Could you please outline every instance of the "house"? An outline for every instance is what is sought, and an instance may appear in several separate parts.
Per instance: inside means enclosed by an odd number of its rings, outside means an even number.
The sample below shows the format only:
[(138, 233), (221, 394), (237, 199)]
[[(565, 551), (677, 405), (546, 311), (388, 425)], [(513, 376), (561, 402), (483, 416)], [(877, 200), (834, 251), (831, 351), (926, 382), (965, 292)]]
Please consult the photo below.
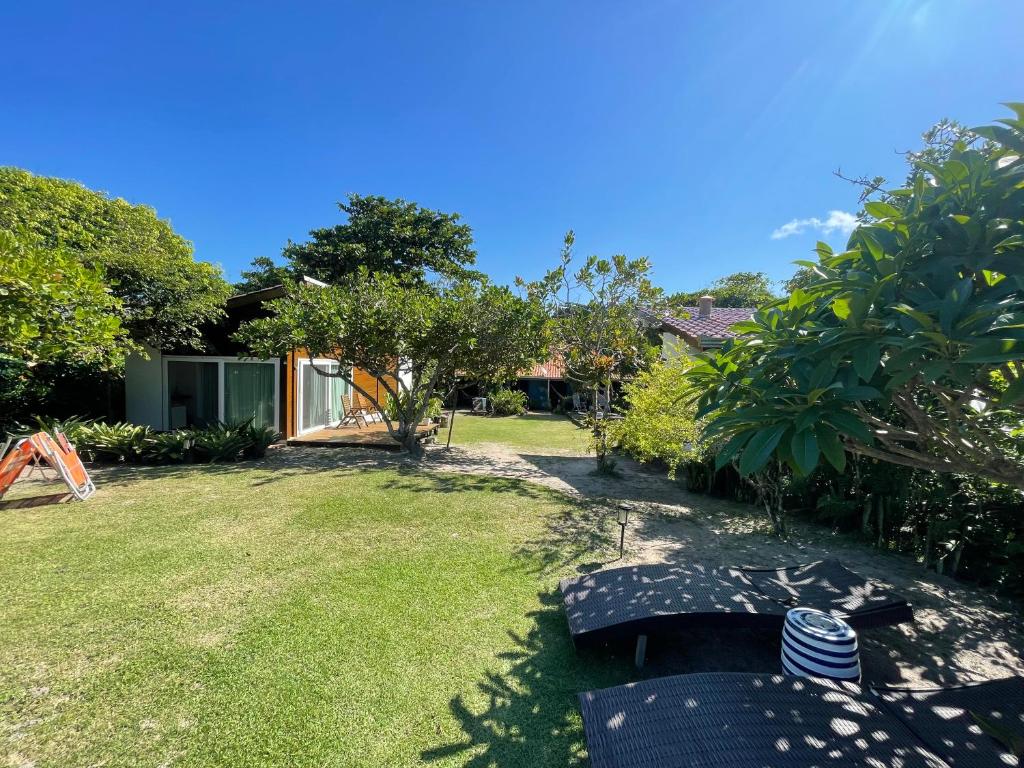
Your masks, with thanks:
[[(242, 323), (268, 315), (266, 303), (287, 293), (284, 284), (228, 298), (223, 320), (203, 330), (204, 351), (147, 349), (148, 358), (137, 354), (127, 360), (125, 370), (126, 421), (147, 425), (159, 431), (224, 422), (231, 423), (253, 418), (256, 425), (273, 427), (288, 439), (338, 423), (343, 415), (341, 398), (351, 392), (351, 385), (339, 378), (321, 376), (312, 367), (313, 362), (322, 370), (337, 371), (337, 361), (311, 360), (302, 350), (291, 350), (284, 357), (258, 360), (244, 356), (247, 351), (230, 338)], [(379, 381), (365, 370), (353, 370), (354, 382), (381, 401), (385, 398)], [(320, 282), (304, 276), (305, 284), (324, 286)]]
[(688, 317), (684, 318), (668, 315), (661, 317), (662, 357), (668, 359), (684, 354), (689, 350), (701, 351), (719, 347), (728, 339), (737, 336), (730, 329), (733, 324), (750, 319), (757, 309), (750, 307), (735, 308), (731, 307), (714, 308), (714, 299), (710, 296), (702, 296), (699, 300), (699, 306), (683, 308)]

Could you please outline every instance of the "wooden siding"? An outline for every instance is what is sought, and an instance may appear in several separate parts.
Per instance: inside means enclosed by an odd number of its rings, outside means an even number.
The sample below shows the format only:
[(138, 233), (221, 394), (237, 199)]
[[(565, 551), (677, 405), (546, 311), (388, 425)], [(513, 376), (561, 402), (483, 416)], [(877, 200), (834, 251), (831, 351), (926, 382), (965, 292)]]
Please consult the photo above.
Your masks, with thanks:
[[(283, 401), (283, 408), (284, 418), (282, 422), (284, 437), (289, 438), (296, 436), (298, 429), (298, 360), (310, 358), (305, 350), (293, 350), (286, 355), (284, 369), (284, 385), (281, 389)], [(380, 383), (378, 379), (363, 369), (355, 368), (353, 378), (356, 384), (375, 397), (382, 406), (386, 403), (387, 391)], [(394, 381), (393, 377), (387, 377), (388, 382), (394, 389)]]

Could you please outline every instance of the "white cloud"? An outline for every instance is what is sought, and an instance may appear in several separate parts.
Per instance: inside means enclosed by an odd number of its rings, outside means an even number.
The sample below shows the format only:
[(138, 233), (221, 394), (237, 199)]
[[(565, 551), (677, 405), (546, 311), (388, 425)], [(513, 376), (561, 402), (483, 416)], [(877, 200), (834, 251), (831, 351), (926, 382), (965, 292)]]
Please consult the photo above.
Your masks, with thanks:
[(831, 210), (826, 220), (815, 217), (800, 219), (794, 219), (774, 230), (771, 235), (771, 239), (783, 239), (791, 236), (803, 234), (806, 230), (816, 230), (825, 235), (829, 235), (837, 231), (847, 236), (857, 227), (858, 223), (855, 214), (839, 210)]

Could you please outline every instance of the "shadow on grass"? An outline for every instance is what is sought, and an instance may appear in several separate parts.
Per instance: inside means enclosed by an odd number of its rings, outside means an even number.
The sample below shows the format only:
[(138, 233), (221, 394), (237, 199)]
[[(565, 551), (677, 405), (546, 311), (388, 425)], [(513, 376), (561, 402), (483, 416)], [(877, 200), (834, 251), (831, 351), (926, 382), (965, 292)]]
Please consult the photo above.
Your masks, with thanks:
[(515, 647), (497, 656), (508, 666), (507, 672), (488, 672), (477, 685), (487, 702), (481, 712), (459, 695), (450, 701), (450, 711), (459, 723), (465, 738), (453, 743), (436, 746), (421, 753), (421, 759), (427, 762), (447, 761), (462, 755), (466, 768), (542, 768), (546, 766), (570, 766), (586, 764), (584, 740), (577, 699), (577, 693), (620, 684), (630, 679), (630, 666), (625, 660), (611, 661), (575, 654), (557, 592), (540, 594), (542, 607), (528, 616), (534, 623), (525, 636), (509, 633)]

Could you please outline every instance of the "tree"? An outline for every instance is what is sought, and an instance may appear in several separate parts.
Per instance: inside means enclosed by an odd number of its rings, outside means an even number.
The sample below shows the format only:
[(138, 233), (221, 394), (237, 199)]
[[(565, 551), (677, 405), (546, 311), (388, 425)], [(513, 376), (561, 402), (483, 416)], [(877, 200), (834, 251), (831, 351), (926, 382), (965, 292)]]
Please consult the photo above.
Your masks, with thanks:
[(38, 247), (53, 251), (61, 248), (76, 256), (86, 268), (101, 271), (114, 296), (120, 300), (119, 311), (121, 322), (133, 341), (158, 347), (201, 346), (201, 326), (220, 317), (230, 289), (214, 265), (193, 260), (192, 247), (149, 207), (131, 204), (88, 189), (75, 182), (37, 176), (17, 168), (0, 168), (0, 226), (32, 239)]
[(121, 302), (111, 295), (99, 270), (83, 265), (75, 255), (63, 249), (44, 249), (32, 242), (24, 243), (7, 230), (0, 230), (0, 357), (31, 366), (43, 361), (65, 361), (71, 363), (91, 363), (107, 366), (119, 363), (122, 357), (124, 332), (118, 318)]
[(608, 406), (599, 407), (602, 400), (610, 404), (612, 382), (645, 366), (657, 353), (648, 338), (650, 327), (648, 312), (660, 310), (662, 303), (661, 291), (653, 286), (648, 277), (651, 267), (645, 258), (631, 260), (620, 254), (606, 260), (591, 255), (574, 273), (572, 266), (575, 234), (571, 231), (566, 234), (559, 264), (539, 281), (528, 283), (517, 277), (517, 283), (526, 289), (528, 295), (546, 308), (550, 318), (550, 344), (556, 355), (564, 361), (568, 377), (591, 391), (591, 427), (599, 469), (606, 469), (609, 445), (607, 426)]
[(715, 297), (715, 306), (724, 307), (759, 307), (774, 301), (777, 297), (772, 288), (772, 282), (765, 272), (738, 272), (716, 280), (711, 286), (700, 291), (692, 292), (678, 292), (668, 297), (667, 302), (673, 312), (681, 313), (683, 307), (697, 307), (701, 296), (708, 295)]
[(390, 200), (383, 197), (352, 194), (338, 208), (348, 216), (347, 223), (311, 231), (311, 241), (302, 244), (289, 243), (283, 253), (293, 273), (304, 274), (328, 283), (341, 283), (364, 269), (371, 273), (389, 273), (406, 279), (425, 281), (431, 273), (446, 277), (468, 276), (467, 268), (476, 261), (471, 228), (460, 222), (460, 216), (427, 209), (401, 199)]
[(642, 462), (660, 460), (666, 464), (671, 478), (681, 462), (698, 457), (699, 428), (695, 418), (695, 407), (680, 394), (687, 389), (687, 371), (691, 364), (688, 358), (676, 357), (667, 361), (654, 363), (649, 369), (639, 372), (635, 379), (624, 386), (624, 398), (629, 407), (623, 419), (616, 423), (612, 431), (614, 439), (620, 447)]
[(922, 470), (968, 473), (1024, 490), (1024, 159), (1024, 104), (1011, 104), (1016, 116), (997, 126), (973, 129), (989, 143), (979, 148), (958, 141), (941, 163), (917, 159), (913, 186), (888, 193), (900, 206), (877, 200), (864, 204), (869, 221), (853, 232), (844, 252), (838, 254), (819, 242), (817, 261), (802, 264), (813, 271), (816, 279), (789, 297), (766, 307), (738, 327), (746, 334), (694, 369), (691, 379), (699, 396), (699, 413), (710, 417), (707, 435), (727, 440), (717, 459), (720, 465), (736, 456), (742, 474), (757, 472), (774, 457), (802, 476), (814, 470), (822, 456), (840, 472), (846, 465), (845, 451)]
[(281, 266), (268, 257), (260, 256), (253, 259), (250, 269), (241, 271), (241, 280), (234, 285), (235, 291), (239, 293), (251, 292), (283, 284), (289, 284), (299, 277), (290, 266)]
[[(339, 371), (333, 375), (316, 368), (321, 375), (332, 375), (345, 380), (381, 413), (390, 435), (412, 454), (420, 451), (417, 431), (433, 397), (449, 392), (457, 375), (494, 383), (510, 380), (543, 354), (543, 313), (537, 305), (487, 281), (467, 280), (411, 283), (389, 273), (370, 274), (365, 269), (345, 285), (321, 287), (301, 285), (287, 297), (271, 303), (272, 316), (245, 324), (236, 337), (260, 357), (279, 355), (291, 349), (304, 349), (313, 357), (337, 360)], [(384, 401), (360, 386), (349, 373), (353, 367), (363, 369), (379, 379), (385, 394)]]

